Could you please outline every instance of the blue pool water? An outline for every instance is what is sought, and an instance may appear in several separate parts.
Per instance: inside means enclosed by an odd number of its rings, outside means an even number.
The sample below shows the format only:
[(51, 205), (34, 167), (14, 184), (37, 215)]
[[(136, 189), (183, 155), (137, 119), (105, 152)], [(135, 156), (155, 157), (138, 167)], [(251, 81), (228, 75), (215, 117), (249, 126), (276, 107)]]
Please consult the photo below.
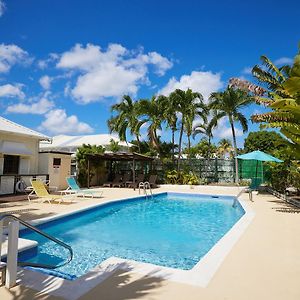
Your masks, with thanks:
[[(236, 208), (232, 207), (233, 197), (216, 197), (201, 195), (195, 195), (168, 193), (163, 193), (147, 199), (134, 199), (116, 202), (97, 207), (81, 213), (66, 217), (38, 226), (39, 228), (71, 245), (74, 252), (74, 258), (71, 263), (57, 270), (78, 278), (108, 258), (112, 256), (186, 270), (191, 269), (242, 216), (245, 212), (239, 204)], [(21, 237), (39, 241), (38, 253), (30, 258), (21, 255), (19, 260), (26, 259), (27, 261), (54, 264), (61, 262), (66, 257), (67, 253), (64, 249), (36, 234), (28, 231), (21, 231)]]

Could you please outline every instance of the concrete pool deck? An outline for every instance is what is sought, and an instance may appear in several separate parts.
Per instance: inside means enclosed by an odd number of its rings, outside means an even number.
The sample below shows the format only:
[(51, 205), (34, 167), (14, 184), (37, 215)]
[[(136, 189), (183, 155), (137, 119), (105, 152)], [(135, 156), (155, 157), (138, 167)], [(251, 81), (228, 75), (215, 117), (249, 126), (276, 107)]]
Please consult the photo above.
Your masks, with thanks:
[[(254, 203), (248, 201), (248, 194), (242, 194), (241, 199), (246, 201), (248, 205), (255, 213), (254, 219), (229, 253), (206, 288), (202, 288), (191, 285), (177, 283), (152, 276), (146, 276), (127, 271), (119, 270), (79, 299), (193, 299), (300, 299), (300, 287), (299, 283), (300, 273), (300, 238), (299, 234), (300, 222), (300, 210), (290, 207), (270, 194), (254, 195)], [(113, 189), (105, 188), (102, 199), (79, 199), (72, 203), (50, 205), (45, 203), (12, 202), (0, 204), (0, 213), (13, 212), (26, 220), (38, 219), (72, 211), (97, 203), (104, 201), (134, 196), (138, 195), (138, 191), (126, 189)], [(173, 191), (180, 191), (207, 194), (237, 195), (240, 189), (233, 187), (199, 186), (193, 189), (183, 186), (163, 186), (154, 192)], [(10, 290), (0, 287), (0, 299), (61, 299), (34, 291), (21, 285)], [(43, 282), (46, 287), (50, 282)]]

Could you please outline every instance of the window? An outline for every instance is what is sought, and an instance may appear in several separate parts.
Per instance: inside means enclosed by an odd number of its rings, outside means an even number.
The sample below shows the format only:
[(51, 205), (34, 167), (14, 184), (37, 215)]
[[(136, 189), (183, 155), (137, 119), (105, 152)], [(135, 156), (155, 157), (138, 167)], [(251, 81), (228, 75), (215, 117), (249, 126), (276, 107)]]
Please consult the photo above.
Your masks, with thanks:
[(53, 158), (53, 167), (59, 167), (61, 164), (61, 158)]
[(4, 155), (4, 159), (3, 174), (18, 174), (19, 170), (19, 166), (20, 156), (10, 155)]

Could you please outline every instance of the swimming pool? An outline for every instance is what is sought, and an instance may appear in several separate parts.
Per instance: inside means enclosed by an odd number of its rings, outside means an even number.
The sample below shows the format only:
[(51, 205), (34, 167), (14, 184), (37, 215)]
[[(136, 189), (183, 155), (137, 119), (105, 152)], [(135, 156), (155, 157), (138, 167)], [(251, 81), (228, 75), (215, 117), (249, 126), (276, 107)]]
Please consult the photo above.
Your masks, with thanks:
[[(74, 260), (69, 264), (57, 270), (74, 278), (78, 278), (112, 256), (167, 267), (184, 270), (191, 270), (201, 259), (232, 227), (245, 213), (241, 205), (232, 207), (234, 197), (185, 194), (175, 193), (163, 193), (147, 199), (142, 197), (114, 202), (99, 206), (89, 210), (58, 219), (38, 226), (39, 228), (71, 245), (74, 252)], [(30, 253), (34, 256), (29, 258), (21, 255), (20, 260), (52, 264), (58, 263), (66, 257), (67, 253), (60, 247), (34, 233), (25, 230), (20, 232), (21, 237), (38, 241), (39, 245), (37, 253)]]

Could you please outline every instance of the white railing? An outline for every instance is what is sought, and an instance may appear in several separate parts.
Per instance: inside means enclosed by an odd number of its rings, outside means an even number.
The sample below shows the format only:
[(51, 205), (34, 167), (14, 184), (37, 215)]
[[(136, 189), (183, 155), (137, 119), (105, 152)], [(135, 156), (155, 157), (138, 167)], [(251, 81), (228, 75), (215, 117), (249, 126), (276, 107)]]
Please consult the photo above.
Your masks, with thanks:
[(149, 190), (151, 197), (152, 199), (153, 197), (153, 195), (150, 183), (147, 181), (145, 182), (140, 182), (139, 185), (139, 195), (142, 188), (144, 192), (144, 193), (146, 196), (147, 197), (148, 197), (147, 190)]
[[(8, 220), (8, 229), (7, 252), (6, 272), (5, 281), (5, 287), (10, 288), (16, 285), (17, 273), (17, 266), (28, 266), (42, 268), (51, 269), (55, 269), (63, 266), (69, 263), (73, 258), (73, 251), (71, 247), (65, 243), (58, 239), (42, 231), (23, 220), (11, 214), (4, 214), (0, 216), (0, 266), (1, 264), (1, 254), (2, 246), (4, 241), (4, 237), (3, 230), (4, 220)], [(69, 258), (64, 262), (56, 266), (44, 264), (25, 262), (18, 262), (18, 251), (19, 229), (19, 223), (28, 228), (65, 248), (69, 251)]]

